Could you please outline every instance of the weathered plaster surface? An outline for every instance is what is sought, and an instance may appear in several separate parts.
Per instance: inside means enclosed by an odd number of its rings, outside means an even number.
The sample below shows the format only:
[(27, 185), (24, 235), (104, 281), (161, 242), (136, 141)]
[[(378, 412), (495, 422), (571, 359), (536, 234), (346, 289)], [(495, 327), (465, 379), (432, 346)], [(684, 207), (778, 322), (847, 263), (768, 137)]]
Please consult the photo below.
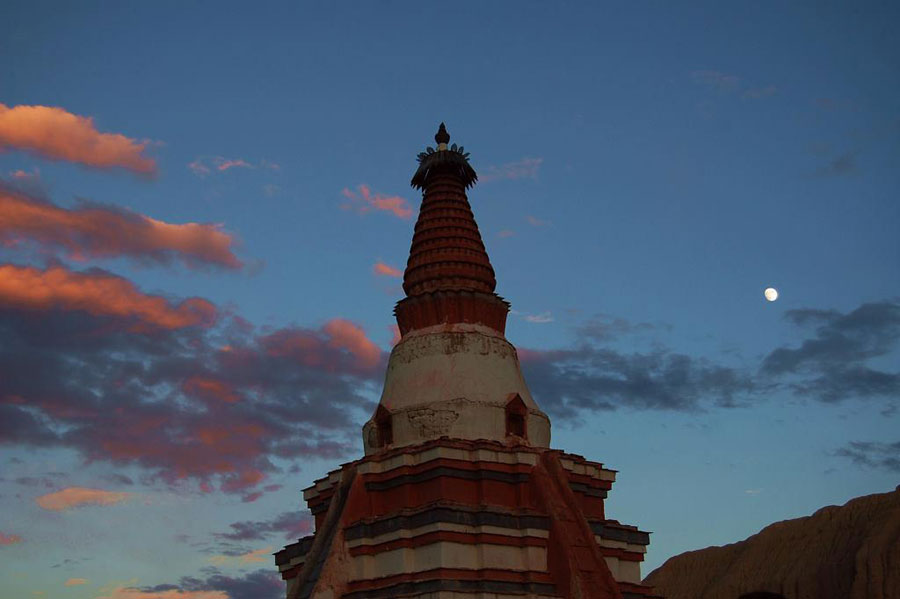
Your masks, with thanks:
[[(533, 399), (522, 375), (515, 348), (499, 333), (483, 326), (458, 324), (433, 327), (409, 334), (392, 351), (388, 366), (381, 405), (392, 414), (393, 442), (390, 447), (401, 447), (445, 436), (462, 439), (506, 441), (506, 404), (513, 397), (520, 396), (528, 411), (526, 444), (537, 447), (548, 447), (550, 440), (550, 422)], [(364, 426), (363, 437), (367, 455), (379, 449), (374, 420)]]

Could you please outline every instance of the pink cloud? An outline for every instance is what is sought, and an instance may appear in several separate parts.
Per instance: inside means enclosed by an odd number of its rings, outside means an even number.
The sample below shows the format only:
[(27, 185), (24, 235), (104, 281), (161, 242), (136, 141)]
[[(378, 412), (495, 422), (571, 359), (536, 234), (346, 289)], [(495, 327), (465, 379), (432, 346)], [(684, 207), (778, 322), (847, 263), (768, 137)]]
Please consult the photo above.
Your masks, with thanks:
[(16, 544), (23, 542), (23, 540), (21, 536), (14, 534), (5, 534), (0, 531), (0, 546), (4, 546)]
[(202, 162), (202, 161), (199, 157), (192, 162), (187, 165), (187, 166), (194, 174), (202, 177), (211, 173), (210, 168)]
[(323, 332), (331, 338), (327, 343), (331, 347), (347, 350), (358, 359), (365, 368), (374, 368), (381, 359), (381, 349), (368, 339), (364, 331), (360, 326), (345, 319), (332, 319), (323, 326)]
[[(3, 338), (3, 352), (22, 359), (0, 366), (0, 435), (25, 447), (64, 447), (77, 452), (86, 460), (145, 469), (146, 476), (176, 486), (235, 494), (252, 502), (255, 494), (277, 488), (266, 477), (277, 470), (275, 460), (301, 460), (312, 456), (343, 457), (354, 446), (347, 432), (358, 428), (353, 414), (371, 400), (361, 390), (383, 375), (384, 354), (357, 323), (336, 318), (315, 329), (295, 327), (260, 331), (237, 316), (216, 317), (216, 306), (195, 297), (212, 312), (190, 309), (190, 301), (144, 294), (127, 280), (101, 271), (74, 272), (62, 267), (40, 269), (3, 264), (0, 268), (0, 330), (22, 332)], [(16, 369), (13, 379), (3, 375), (11, 368)]]
[[(254, 468), (249, 468), (241, 471), (235, 476), (225, 480), (221, 485), (221, 489), (226, 492), (239, 492), (245, 489), (256, 486), (266, 478), (266, 474)], [(258, 434), (262, 434), (262, 429), (260, 429)]]
[(274, 547), (266, 547), (256, 550), (255, 550), (239, 556), (241, 563), (268, 563), (271, 559), (270, 553)]
[(241, 159), (226, 159), (217, 164), (216, 168), (220, 171), (226, 171), (232, 168), (253, 168), (253, 166), (245, 161)]
[(378, 261), (373, 267), (373, 271), (376, 275), (393, 277), (398, 278), (403, 276), (403, 272), (396, 268), (386, 264), (380, 261)]
[(511, 237), (515, 235), (515, 232), (511, 230), (505, 229), (505, 230), (498, 231), (497, 236), (501, 238), (507, 238)]
[(344, 319), (336, 318), (327, 322), (318, 333), (302, 329), (282, 329), (260, 339), (261, 343), (269, 355), (292, 357), (307, 366), (332, 370), (338, 370), (346, 361), (342, 359), (347, 353), (351, 359), (350, 366), (362, 372), (370, 371), (376, 368), (381, 358), (381, 349), (367, 337), (363, 329), (359, 325)]
[(37, 497), (35, 501), (41, 508), (51, 511), (62, 511), (86, 505), (113, 505), (127, 500), (133, 494), (124, 492), (114, 492), (97, 489), (78, 487), (69, 487), (62, 490)]
[(482, 182), (487, 182), (506, 179), (512, 180), (517, 179), (528, 178), (535, 179), (542, 164), (544, 158), (530, 158), (526, 157), (518, 161), (504, 164), (500, 166), (489, 166), (478, 179)]
[(32, 181), (38, 179), (40, 175), (39, 169), (33, 168), (31, 172), (20, 169), (15, 170), (10, 172), (9, 174), (12, 179), (18, 181)]
[(241, 499), (242, 503), (252, 503), (259, 499), (259, 498), (263, 496), (264, 492), (258, 491), (250, 493), (244, 495)]
[(228, 403), (238, 402), (241, 398), (231, 385), (223, 381), (212, 378), (199, 376), (193, 376), (183, 383), (182, 389), (186, 394), (203, 399), (211, 399)]
[(70, 578), (64, 583), (64, 587), (84, 585), (88, 583), (88, 580), (84, 578)]
[(526, 219), (529, 224), (535, 227), (542, 227), (550, 225), (550, 221), (542, 220), (538, 218), (531, 215), (526, 215)]
[(160, 296), (148, 295), (141, 292), (128, 280), (100, 271), (81, 273), (58, 266), (45, 270), (8, 264), (0, 266), (0, 308), (8, 308), (44, 311), (54, 309), (69, 311), (83, 311), (94, 315), (111, 316), (137, 320), (142, 323), (166, 329), (177, 329), (197, 325), (208, 326), (216, 319), (216, 307), (202, 298), (189, 298), (175, 305)]
[(120, 134), (102, 133), (96, 129), (92, 118), (76, 115), (57, 107), (19, 105), (12, 108), (0, 103), (0, 146), (29, 151), (50, 159), (68, 161), (99, 168), (119, 167), (145, 174), (156, 173), (156, 162), (142, 154), (149, 143), (140, 142)]
[(208, 558), (211, 563), (218, 565), (227, 564), (231, 562), (237, 562), (242, 564), (265, 563), (271, 561), (271, 553), (274, 548), (270, 546), (261, 549), (255, 550), (239, 555), (215, 555)]
[(126, 256), (142, 261), (168, 262), (177, 257), (189, 266), (210, 265), (232, 269), (240, 268), (242, 264), (232, 250), (235, 239), (215, 224), (181, 223), (170, 223), (116, 207), (84, 203), (72, 209), (66, 209), (10, 189), (0, 188), (0, 242), (30, 240), (47, 247), (58, 247), (68, 251), (70, 258), (80, 260)]
[(548, 352), (541, 350), (533, 350), (528, 348), (518, 347), (516, 352), (520, 362), (536, 362), (542, 360)]
[(357, 186), (358, 192), (354, 192), (347, 188), (342, 189), (342, 195), (350, 201), (342, 206), (346, 209), (355, 208), (358, 213), (364, 214), (373, 210), (387, 211), (402, 219), (409, 219), (413, 213), (413, 209), (405, 199), (399, 196), (388, 196), (377, 193), (373, 194), (368, 185), (362, 184)]
[[(238, 168), (255, 169), (255, 165), (241, 158), (235, 158), (231, 159), (220, 156), (206, 157), (198, 157), (186, 166), (197, 176), (204, 177), (212, 173), (214, 170), (218, 172), (225, 172), (231, 169)], [(259, 166), (273, 170), (281, 169), (279, 165), (263, 160)]]

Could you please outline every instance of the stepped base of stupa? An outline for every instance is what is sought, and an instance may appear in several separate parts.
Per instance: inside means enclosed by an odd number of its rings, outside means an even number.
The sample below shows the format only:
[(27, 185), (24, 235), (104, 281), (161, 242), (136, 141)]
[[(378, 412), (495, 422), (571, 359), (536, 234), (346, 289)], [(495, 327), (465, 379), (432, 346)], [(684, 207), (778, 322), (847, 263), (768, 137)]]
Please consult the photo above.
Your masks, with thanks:
[(397, 597), (443, 599), (643, 598), (656, 596), (650, 587), (641, 585), (640, 567), (650, 534), (607, 518), (603, 502), (615, 479), (615, 472), (581, 457), (555, 450), (483, 440), (475, 441), (442, 438), (375, 454), (343, 465), (304, 491), (304, 498), (316, 519), (316, 533), (288, 546), (276, 554), (276, 563), (288, 586), (288, 599), (388, 599)]

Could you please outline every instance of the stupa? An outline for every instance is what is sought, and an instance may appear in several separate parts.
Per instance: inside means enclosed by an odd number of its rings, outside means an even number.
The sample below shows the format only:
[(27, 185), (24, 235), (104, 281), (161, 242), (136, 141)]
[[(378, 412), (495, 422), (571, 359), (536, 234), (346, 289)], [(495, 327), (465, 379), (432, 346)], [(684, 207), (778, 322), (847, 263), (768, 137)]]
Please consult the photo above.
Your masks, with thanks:
[(402, 285), (406, 295), (394, 309), (402, 338), (391, 352), (382, 396), (373, 416), (363, 427), (364, 457), (343, 465), (304, 490), (304, 498), (315, 519), (315, 533), (275, 553), (276, 563), (287, 586), (287, 599), (386, 599), (400, 597), (427, 599), (608, 599), (656, 597), (651, 588), (641, 584), (640, 567), (650, 534), (606, 517), (604, 502), (617, 473), (588, 459), (550, 448), (550, 420), (533, 399), (522, 375), (516, 350), (504, 336), (509, 304), (495, 293), (496, 279), (466, 195), (478, 179), (463, 148), (452, 144), (443, 122), (434, 138), (437, 144), (418, 155), (419, 166), (410, 183), (424, 193)]

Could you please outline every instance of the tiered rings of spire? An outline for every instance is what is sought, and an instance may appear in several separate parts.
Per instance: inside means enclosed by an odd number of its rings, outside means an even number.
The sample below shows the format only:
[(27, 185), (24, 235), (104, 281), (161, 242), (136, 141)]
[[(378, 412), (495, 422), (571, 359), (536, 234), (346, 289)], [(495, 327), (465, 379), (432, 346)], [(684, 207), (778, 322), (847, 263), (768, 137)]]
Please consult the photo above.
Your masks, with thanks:
[(495, 294), (496, 279), (466, 195), (466, 189), (477, 181), (477, 174), (468, 162), (468, 155), (462, 147), (448, 146), (450, 137), (443, 122), (435, 138), (437, 149), (430, 147), (418, 155), (419, 167), (411, 181), (411, 186), (423, 190), (423, 199), (413, 238), (403, 284), (407, 298), (398, 303), (396, 311), (401, 334), (438, 324), (459, 323), (482, 324), (503, 333), (509, 305)]

